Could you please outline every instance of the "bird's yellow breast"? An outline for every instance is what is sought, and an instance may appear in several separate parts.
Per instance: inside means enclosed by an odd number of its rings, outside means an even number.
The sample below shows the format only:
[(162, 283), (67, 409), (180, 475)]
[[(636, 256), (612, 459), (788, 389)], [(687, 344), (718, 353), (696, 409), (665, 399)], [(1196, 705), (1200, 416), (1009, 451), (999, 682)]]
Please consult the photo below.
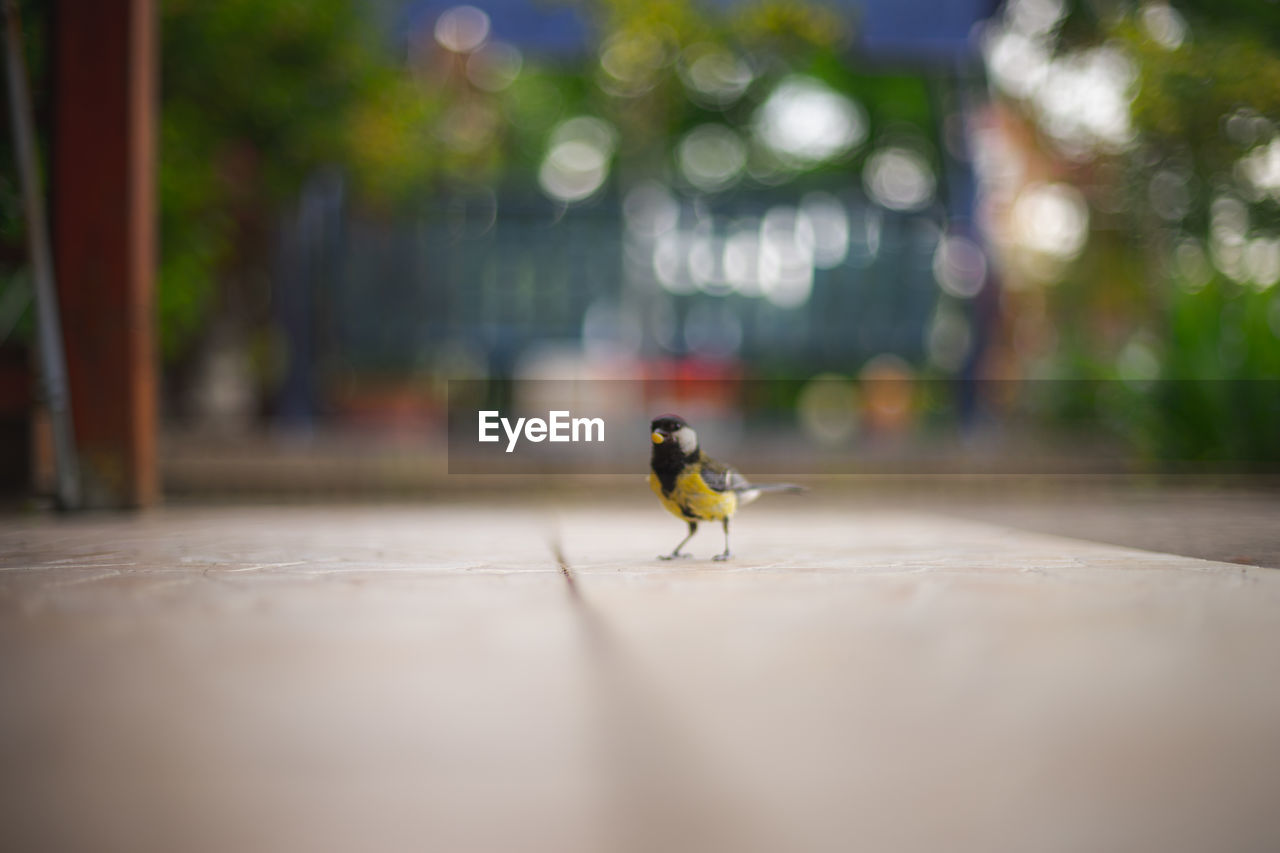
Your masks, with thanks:
[(649, 484), (667, 510), (681, 519), (699, 521), (718, 521), (732, 516), (738, 507), (738, 495), (733, 492), (718, 492), (709, 488), (703, 479), (697, 465), (690, 465), (680, 472), (670, 493), (664, 492), (660, 481), (652, 471), (649, 475)]

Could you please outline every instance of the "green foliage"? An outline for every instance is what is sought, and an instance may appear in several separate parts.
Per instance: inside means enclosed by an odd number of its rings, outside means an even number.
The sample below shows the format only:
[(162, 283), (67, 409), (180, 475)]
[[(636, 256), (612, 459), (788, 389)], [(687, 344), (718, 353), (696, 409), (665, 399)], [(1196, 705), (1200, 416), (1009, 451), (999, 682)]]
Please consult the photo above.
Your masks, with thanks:
[(1126, 19), (1111, 32), (1135, 61), (1139, 74), (1136, 94), (1132, 106), (1132, 117), (1146, 144), (1162, 151), (1186, 151), (1192, 154), (1201, 173), (1211, 176), (1227, 172), (1239, 153), (1238, 146), (1223, 134), (1223, 120), (1238, 110), (1250, 109), (1262, 115), (1280, 116), (1280, 53), (1256, 31), (1222, 30), (1207, 26), (1196, 29), (1177, 50), (1167, 50), (1146, 36), (1135, 22)]
[(679, 133), (707, 120), (740, 127), (746, 124), (764, 86), (754, 85), (745, 97), (722, 109), (692, 101), (680, 78), (680, 65), (698, 52), (720, 51), (749, 58), (755, 75), (766, 83), (794, 70), (808, 70), (823, 79), (840, 74), (841, 63), (835, 58), (850, 36), (844, 17), (820, 3), (761, 0), (721, 8), (709, 3), (691, 3), (680, 0), (598, 0), (586, 8), (594, 14), (603, 50), (616, 50), (614, 62), (635, 70), (628, 85), (618, 86), (603, 67), (597, 71), (599, 112), (619, 126), (622, 142), (619, 154), (623, 170), (633, 176), (661, 171)]
[[(9, 114), (8, 90), (0, 98), (3, 112), (0, 116), (0, 309), (0, 345), (10, 338), (21, 341), (29, 340), (33, 326), (31, 305), (26, 225)], [(24, 57), (31, 100), (37, 120), (46, 112), (49, 82), (47, 50), (48, 10), (45, 4), (36, 0), (18, 0), (17, 5), (23, 38)], [(37, 131), (37, 157), (44, 159), (48, 140)], [(42, 186), (47, 195), (49, 182), (42, 175)]]
[(359, 20), (347, 3), (231, 0), (211, 4), (197, 0), (165, 0), (161, 12), (162, 95), (159, 185), (161, 252), (157, 307), (162, 355), (171, 360), (183, 354), (201, 328), (217, 297), (219, 277), (242, 259), (238, 257), (239, 224), (254, 227), (286, 200), (312, 168), (342, 158), (342, 117), (369, 79), (370, 53), (359, 37)]
[[(1186, 23), (1185, 39), (1175, 46), (1159, 43), (1144, 26), (1140, 6), (1125, 7), (1118, 16), (1094, 17), (1079, 3), (1056, 37), (1059, 48), (1108, 43), (1127, 56), (1137, 74), (1130, 113), (1137, 138), (1120, 155), (1097, 152), (1074, 173), (1094, 201), (1094, 232), (1084, 257), (1048, 297), (1059, 337), (1051, 375), (1080, 382), (1063, 383), (1057, 414), (1091, 412), (1156, 463), (1211, 462), (1248, 466), (1280, 463), (1280, 299), (1280, 286), (1253, 283), (1239, 260), (1250, 240), (1275, 237), (1280, 217), (1277, 199), (1248, 187), (1237, 165), (1253, 146), (1267, 143), (1280, 128), (1280, 11), (1272, 4), (1242, 0), (1174, 3)], [(1225, 196), (1247, 211), (1247, 229), (1223, 235), (1212, 228), (1211, 205)], [(1170, 211), (1154, 189), (1160, 179), (1185, 197), (1185, 211)], [(1184, 257), (1190, 245), (1203, 269), (1189, 276)], [(1249, 133), (1230, 133), (1232, 119), (1247, 118)], [(1238, 252), (1234, 267), (1226, 255)]]
[(1158, 349), (1160, 368), (1157, 376), (1138, 378), (1124, 372), (1123, 363), (1093, 366), (1102, 389), (1095, 399), (1098, 414), (1116, 433), (1132, 442), (1150, 461), (1180, 464), (1211, 463), (1249, 471), (1280, 464), (1280, 447), (1274, 437), (1280, 434), (1280, 347), (1276, 343), (1276, 329), (1280, 327), (1280, 296), (1272, 292), (1259, 292), (1219, 277), (1196, 291), (1179, 286), (1170, 294), (1168, 318), (1163, 337), (1150, 341)]
[[(744, 129), (769, 84), (790, 71), (805, 71), (863, 99), (877, 121), (929, 124), (929, 97), (917, 79), (851, 77), (840, 57), (849, 35), (842, 15), (819, 3), (757, 0), (729, 7), (678, 0), (591, 0), (581, 8), (594, 22), (600, 52), (559, 65), (527, 57), (519, 75), (505, 90), (485, 91), (468, 78), (466, 57), (424, 45), (410, 49), (407, 63), (370, 31), (368, 11), (356, 0), (162, 0), (163, 61), (160, 193), (162, 244), (159, 309), (162, 350), (167, 360), (181, 359), (226, 295), (228, 281), (249, 282), (266, 263), (272, 225), (309, 175), (321, 167), (341, 167), (356, 204), (368, 211), (391, 213), (445, 189), (532, 185), (554, 126), (568, 117), (587, 114), (609, 119), (620, 130), (615, 175), (624, 183), (671, 170), (672, 147), (682, 131), (711, 120)], [(700, 50), (719, 50), (750, 59), (755, 82), (745, 96), (723, 107), (694, 102), (681, 78), (681, 62)], [(610, 78), (600, 56), (612, 49), (612, 60), (637, 74), (624, 85)]]
[(157, 305), (162, 354), (171, 361), (185, 354), (217, 305), (224, 277), (264, 263), (273, 219), (295, 196), (306, 177), (323, 166), (345, 167), (359, 197), (374, 205), (393, 205), (426, 185), (441, 166), (428, 130), (438, 111), (433, 100), (417, 88), (372, 34), (364, 8), (351, 0), (164, 0), (161, 11), (162, 95), (159, 190), (162, 248)]
[(380, 64), (379, 54), (356, 7), (344, 0), (301, 2), (295, 0), (221, 0), (217, 4), (193, 0), (166, 0), (162, 10), (164, 116), (166, 123), (180, 123), (193, 131), (183, 141), (206, 144), (214, 156), (207, 168), (217, 168), (227, 146), (250, 145), (255, 149), (254, 174), (270, 197), (280, 198), (293, 191), (316, 164), (342, 160), (346, 119), (355, 104), (369, 92)]
[(426, 186), (438, 167), (434, 149), (438, 146), (430, 130), (440, 111), (439, 103), (429, 99), (403, 74), (389, 69), (380, 73), (368, 96), (355, 105), (345, 127), (348, 171), (357, 189), (366, 199), (385, 204), (403, 200), (410, 191)]

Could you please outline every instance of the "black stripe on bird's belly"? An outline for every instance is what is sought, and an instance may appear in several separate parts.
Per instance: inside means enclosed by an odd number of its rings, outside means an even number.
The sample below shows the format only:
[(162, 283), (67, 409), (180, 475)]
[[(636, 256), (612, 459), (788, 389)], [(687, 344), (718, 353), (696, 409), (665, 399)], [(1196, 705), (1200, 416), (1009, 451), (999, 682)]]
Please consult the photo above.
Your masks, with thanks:
[(658, 479), (664, 494), (669, 495), (674, 491), (679, 474), (689, 462), (696, 458), (696, 453), (687, 457), (674, 446), (669, 450), (656, 448), (651, 460), (651, 469)]

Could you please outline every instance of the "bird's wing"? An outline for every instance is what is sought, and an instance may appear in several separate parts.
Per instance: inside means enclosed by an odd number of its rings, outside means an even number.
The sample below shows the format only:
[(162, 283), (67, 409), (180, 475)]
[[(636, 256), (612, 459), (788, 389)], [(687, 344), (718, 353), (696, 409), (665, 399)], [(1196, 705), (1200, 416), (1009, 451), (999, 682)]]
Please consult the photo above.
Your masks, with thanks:
[(710, 489), (720, 492), (739, 491), (750, 488), (750, 483), (737, 471), (733, 468), (704, 455), (701, 460), (701, 477)]

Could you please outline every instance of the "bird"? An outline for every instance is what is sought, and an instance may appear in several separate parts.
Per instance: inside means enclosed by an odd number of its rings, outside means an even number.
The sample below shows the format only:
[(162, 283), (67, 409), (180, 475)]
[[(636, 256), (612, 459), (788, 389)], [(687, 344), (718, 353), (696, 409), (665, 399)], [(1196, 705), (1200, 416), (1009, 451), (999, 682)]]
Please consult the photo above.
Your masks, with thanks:
[(680, 550), (695, 535), (699, 521), (721, 521), (725, 536), (725, 550), (712, 558), (717, 561), (730, 560), (729, 521), (739, 507), (751, 502), (765, 492), (801, 492), (803, 487), (787, 483), (753, 485), (735, 469), (711, 458), (701, 450), (696, 432), (679, 416), (665, 413), (651, 421), (652, 448), (649, 478), (650, 487), (670, 513), (687, 522), (688, 533), (670, 554), (659, 555), (659, 559), (668, 560), (690, 557)]

